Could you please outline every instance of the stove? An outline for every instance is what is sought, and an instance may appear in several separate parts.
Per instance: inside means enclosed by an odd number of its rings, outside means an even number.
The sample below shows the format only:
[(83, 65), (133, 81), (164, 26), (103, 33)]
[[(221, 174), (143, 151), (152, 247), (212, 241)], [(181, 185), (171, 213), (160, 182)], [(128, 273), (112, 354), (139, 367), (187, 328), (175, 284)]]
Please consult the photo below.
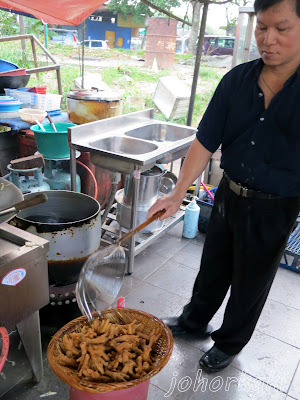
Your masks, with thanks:
[[(49, 303), (48, 268), (46, 255), (49, 249), (49, 241), (24, 231), (3, 222), (0, 227), (0, 327), (4, 327), (9, 331), (13, 330), (16, 326), (20, 335), (35, 377), (38, 382), (43, 378), (43, 370), (40, 329), (39, 310)], [(5, 364), (3, 370), (5, 374)]]

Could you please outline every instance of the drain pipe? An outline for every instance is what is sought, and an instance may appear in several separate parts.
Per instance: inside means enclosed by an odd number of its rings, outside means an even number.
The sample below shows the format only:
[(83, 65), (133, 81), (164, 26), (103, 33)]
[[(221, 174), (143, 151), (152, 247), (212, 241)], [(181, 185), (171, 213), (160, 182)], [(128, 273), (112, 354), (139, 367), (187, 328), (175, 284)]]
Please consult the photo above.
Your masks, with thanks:
[(115, 197), (116, 191), (117, 193), (117, 188), (118, 184), (121, 179), (121, 173), (117, 172), (110, 172), (110, 179), (112, 184), (111, 187), (110, 195), (104, 212), (102, 216), (102, 225), (104, 224), (108, 214), (113, 204)]

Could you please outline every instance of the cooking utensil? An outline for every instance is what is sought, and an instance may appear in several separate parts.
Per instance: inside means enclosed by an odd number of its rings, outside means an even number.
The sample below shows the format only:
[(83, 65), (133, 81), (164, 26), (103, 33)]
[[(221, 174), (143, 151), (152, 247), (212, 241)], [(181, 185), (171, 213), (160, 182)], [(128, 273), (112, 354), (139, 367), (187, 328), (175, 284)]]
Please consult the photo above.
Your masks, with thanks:
[[(129, 230), (131, 227), (131, 222), (132, 206), (126, 203), (124, 199), (124, 189), (120, 189), (116, 194), (115, 197), (117, 204), (117, 208), (116, 219), (121, 227)], [(155, 197), (151, 203), (145, 204), (139, 202), (137, 206), (136, 224), (138, 225), (144, 221), (145, 221), (150, 207), (154, 204), (158, 196)], [(140, 232), (143, 233), (152, 233), (162, 228), (164, 221), (156, 220), (150, 224)]]
[(54, 123), (53, 122), (53, 121), (50, 115), (48, 114), (47, 113), (47, 117), (54, 131), (57, 132), (57, 130)]
[(23, 87), (26, 87), (29, 81), (31, 75), (30, 74), (26, 74), (24, 75), (0, 76), (0, 93), (5, 93), (5, 88), (16, 89)]
[(46, 111), (37, 109), (27, 108), (23, 108), (19, 110), (18, 111), (19, 115), (22, 120), (31, 124), (34, 124), (36, 120), (38, 120), (41, 124), (47, 115)]
[[(48, 274), (50, 287), (64, 286), (76, 282), (85, 261), (94, 253), (99, 249), (101, 238), (101, 220), (100, 205), (97, 200), (85, 194), (71, 191), (59, 190), (48, 190), (44, 192), (48, 198), (47, 203), (40, 204), (34, 207), (20, 211), (13, 221), (16, 227), (28, 232), (35, 232), (36, 235), (49, 241), (49, 250), (47, 254), (48, 266)], [(34, 195), (33, 193), (25, 195), (25, 199)]]
[(214, 201), (214, 196), (212, 194), (203, 182), (202, 181), (200, 182), (204, 189), (213, 201)]
[(12, 204), (19, 202), (24, 198), (22, 193), (20, 189), (15, 185), (11, 182), (1, 177), (0, 178), (0, 210), (11, 207)]
[(21, 201), (15, 204), (11, 207), (0, 211), (0, 223), (6, 222), (7, 221), (16, 215), (19, 211), (36, 205), (47, 201), (47, 195), (44, 193), (40, 193), (36, 195)]
[(41, 130), (45, 132), (46, 131), (42, 124), (36, 119), (35, 120), (35, 121), (40, 128)]
[(78, 124), (86, 123), (117, 116), (122, 115), (122, 96), (121, 92), (112, 90), (94, 90), (90, 89), (80, 90), (76, 89), (67, 93), (67, 101), (68, 119), (72, 122)]
[(126, 266), (126, 258), (124, 248), (120, 245), (127, 241), (144, 228), (155, 220), (163, 215), (166, 210), (160, 210), (150, 218), (127, 233), (116, 241), (116, 243), (98, 251), (88, 258), (81, 271), (79, 277), (76, 287), (76, 297), (78, 305), (82, 313), (89, 319), (93, 319), (91, 308), (100, 314), (100, 310), (111, 306), (120, 290)]
[[(157, 198), (162, 177), (166, 174), (167, 170), (163, 170), (157, 166), (152, 167), (152, 168), (141, 173), (140, 180), (138, 201), (139, 205), (143, 205), (149, 209), (152, 204), (157, 200)], [(134, 191), (133, 188), (133, 182), (135, 178), (131, 175), (127, 173), (126, 177), (124, 191), (124, 201), (127, 205), (131, 205)]]

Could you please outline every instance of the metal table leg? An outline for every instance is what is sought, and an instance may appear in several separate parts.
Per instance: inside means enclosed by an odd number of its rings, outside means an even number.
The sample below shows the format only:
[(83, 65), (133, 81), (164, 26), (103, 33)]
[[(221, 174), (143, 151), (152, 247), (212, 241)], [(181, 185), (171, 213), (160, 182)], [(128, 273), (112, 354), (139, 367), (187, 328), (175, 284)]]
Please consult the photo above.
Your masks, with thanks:
[(41, 381), (43, 377), (43, 363), (42, 354), (41, 337), (40, 326), (39, 311), (37, 311), (30, 316), (17, 324), (17, 328), (29, 360), (33, 371), (34, 376), (37, 382)]
[(70, 150), (70, 164), (71, 182), (71, 190), (75, 192), (76, 192), (76, 151), (75, 149), (71, 147)]
[[(138, 168), (138, 166), (135, 166), (135, 170), (133, 174), (133, 197), (132, 201), (131, 218), (131, 223), (130, 225), (131, 229), (135, 228), (136, 226), (137, 209), (138, 203), (139, 186), (140, 182), (140, 175), (141, 171)], [(135, 237), (134, 237), (130, 239), (128, 253), (128, 262), (127, 273), (132, 275), (134, 262), (135, 238)]]

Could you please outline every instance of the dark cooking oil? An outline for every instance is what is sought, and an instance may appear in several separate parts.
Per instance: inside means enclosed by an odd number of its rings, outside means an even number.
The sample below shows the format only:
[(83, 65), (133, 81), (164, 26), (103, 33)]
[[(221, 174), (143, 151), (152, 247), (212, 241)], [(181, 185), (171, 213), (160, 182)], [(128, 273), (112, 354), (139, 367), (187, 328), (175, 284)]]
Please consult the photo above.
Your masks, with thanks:
[(52, 216), (47, 216), (43, 215), (39, 216), (35, 215), (33, 216), (29, 216), (25, 217), (25, 219), (33, 222), (49, 224), (59, 224), (76, 222), (76, 220), (71, 218), (67, 218)]

